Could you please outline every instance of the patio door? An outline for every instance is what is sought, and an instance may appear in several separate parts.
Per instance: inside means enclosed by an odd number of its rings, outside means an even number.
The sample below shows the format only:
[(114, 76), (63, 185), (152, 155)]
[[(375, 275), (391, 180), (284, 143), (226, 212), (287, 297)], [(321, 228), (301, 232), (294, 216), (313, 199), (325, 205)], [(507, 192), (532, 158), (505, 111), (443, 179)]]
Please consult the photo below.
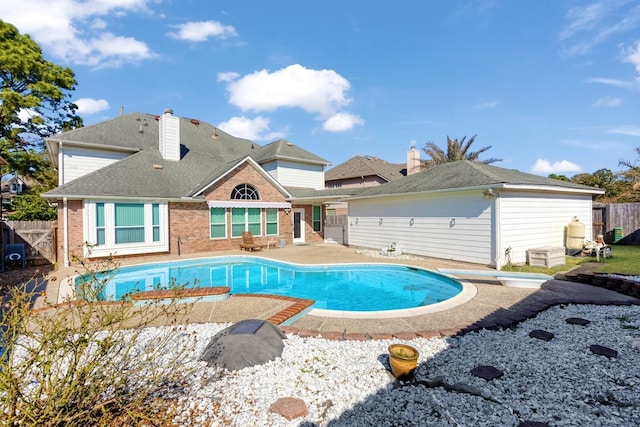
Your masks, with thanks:
[(304, 209), (293, 209), (293, 243), (296, 244), (305, 243), (304, 224), (304, 216), (305, 212)]

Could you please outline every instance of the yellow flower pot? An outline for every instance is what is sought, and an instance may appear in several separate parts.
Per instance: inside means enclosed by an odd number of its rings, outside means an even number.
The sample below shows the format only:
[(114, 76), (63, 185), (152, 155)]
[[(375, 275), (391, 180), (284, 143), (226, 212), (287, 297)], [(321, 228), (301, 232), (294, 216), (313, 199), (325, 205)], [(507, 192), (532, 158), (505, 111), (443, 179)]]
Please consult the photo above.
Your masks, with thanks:
[(388, 347), (389, 355), (389, 361), (392, 373), (396, 377), (402, 377), (412, 374), (416, 367), (419, 354), (418, 350), (411, 346), (404, 344), (393, 344)]

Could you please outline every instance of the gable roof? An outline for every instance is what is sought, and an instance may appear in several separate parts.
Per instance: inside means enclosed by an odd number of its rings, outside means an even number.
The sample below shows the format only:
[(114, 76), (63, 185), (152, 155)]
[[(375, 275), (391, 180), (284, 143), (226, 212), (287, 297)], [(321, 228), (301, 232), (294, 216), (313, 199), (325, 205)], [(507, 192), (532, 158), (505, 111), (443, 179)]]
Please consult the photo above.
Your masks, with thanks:
[(257, 150), (253, 158), (260, 163), (264, 163), (276, 160), (286, 160), (296, 162), (312, 163), (324, 166), (328, 165), (330, 162), (302, 148), (297, 146), (286, 140), (280, 139), (264, 146)]
[[(179, 199), (202, 198), (201, 190), (242, 163), (246, 159), (260, 157), (261, 146), (249, 140), (235, 137), (205, 122), (180, 117), (180, 131), (181, 157), (179, 161), (164, 160), (159, 150), (159, 135), (158, 116), (140, 113), (132, 113), (127, 115), (51, 137), (47, 143), (50, 149), (58, 147), (58, 142), (69, 145), (130, 151), (132, 155), (67, 183), (44, 194), (48, 199), (61, 197), (82, 198), (111, 197), (145, 199), (143, 198)], [(307, 159), (298, 156), (300, 162), (314, 163), (320, 159), (310, 153)], [(288, 142), (291, 152), (309, 153)], [(278, 184), (279, 189), (287, 196), (286, 190)]]
[(379, 186), (368, 187), (350, 199), (382, 197), (394, 195), (461, 190), (479, 188), (492, 188), (531, 189), (551, 191), (603, 194), (604, 190), (587, 186), (493, 166), (466, 160), (448, 162)]
[(398, 164), (386, 162), (385, 160), (370, 156), (355, 156), (350, 159), (336, 166), (325, 172), (325, 181), (334, 181), (352, 178), (358, 178), (366, 176), (378, 176), (389, 182), (406, 176), (406, 164)]

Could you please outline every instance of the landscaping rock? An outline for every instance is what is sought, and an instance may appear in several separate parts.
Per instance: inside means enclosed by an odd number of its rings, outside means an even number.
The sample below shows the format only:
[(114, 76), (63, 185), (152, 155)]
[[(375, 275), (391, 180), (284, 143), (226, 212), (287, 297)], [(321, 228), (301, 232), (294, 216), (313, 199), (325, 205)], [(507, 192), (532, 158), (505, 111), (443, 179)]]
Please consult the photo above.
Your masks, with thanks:
[(596, 344), (597, 345), (591, 345), (590, 347), (590, 351), (595, 354), (600, 355), (602, 355), (611, 358), (617, 358), (618, 354), (616, 350)]
[(265, 320), (243, 320), (215, 334), (206, 347), (200, 359), (210, 365), (232, 370), (236, 370), (265, 363), (281, 356), (284, 346), (283, 340), (286, 335), (278, 328)]
[(308, 409), (306, 404), (303, 400), (295, 398), (289, 397), (283, 397), (285, 398), (280, 398), (270, 406), (269, 411), (280, 415), (290, 421), (297, 418), (303, 417), (308, 415)]
[(581, 318), (567, 318), (566, 321), (566, 323), (576, 325), (585, 326), (589, 324), (590, 322), (589, 320)]
[(482, 378), (488, 381), (498, 378), (503, 376), (504, 372), (492, 366), (477, 366), (471, 370), (471, 374), (477, 377)]
[(555, 335), (552, 333), (544, 330), (540, 330), (536, 329), (538, 330), (533, 330), (529, 333), (529, 337), (538, 339), (546, 341), (549, 341), (554, 338)]

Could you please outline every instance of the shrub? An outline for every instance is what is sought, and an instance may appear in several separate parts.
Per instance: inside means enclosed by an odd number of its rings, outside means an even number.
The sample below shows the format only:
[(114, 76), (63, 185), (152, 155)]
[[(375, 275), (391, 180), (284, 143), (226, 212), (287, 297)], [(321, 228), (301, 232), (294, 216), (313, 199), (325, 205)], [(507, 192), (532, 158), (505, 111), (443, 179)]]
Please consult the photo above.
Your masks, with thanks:
[[(33, 309), (34, 299), (45, 297), (28, 289), (26, 284), (12, 287), (4, 298), (0, 322), (0, 425), (77, 426), (160, 425), (167, 424), (171, 418), (171, 397), (179, 392), (191, 370), (187, 354), (196, 339), (185, 332), (184, 321), (192, 306), (174, 300), (167, 304), (152, 302), (137, 306), (130, 302), (101, 302), (96, 299), (110, 280), (96, 278), (95, 271), (83, 264), (95, 280), (89, 280), (61, 304), (53, 304), (45, 300), (43, 308)], [(74, 298), (81, 293), (86, 299), (79, 301)], [(167, 324), (171, 327), (153, 327)]]

